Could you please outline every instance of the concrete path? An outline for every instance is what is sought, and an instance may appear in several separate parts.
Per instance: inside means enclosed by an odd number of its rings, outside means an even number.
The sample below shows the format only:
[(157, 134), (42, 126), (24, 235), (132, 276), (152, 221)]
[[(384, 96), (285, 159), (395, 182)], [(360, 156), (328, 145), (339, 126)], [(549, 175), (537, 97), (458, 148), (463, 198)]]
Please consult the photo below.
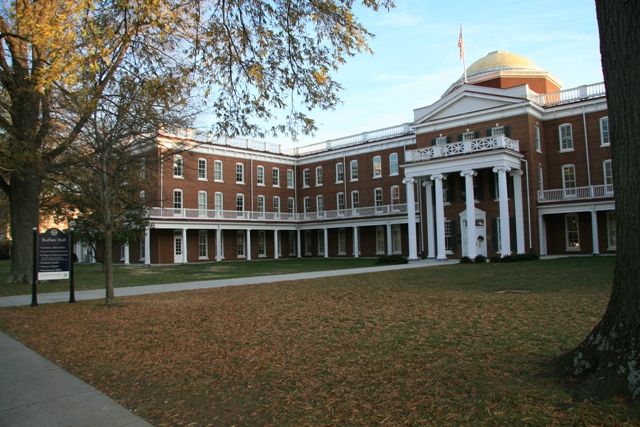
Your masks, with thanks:
[(7, 427), (64, 426), (118, 427), (122, 426), (133, 427), (152, 426), (105, 395), (3, 333), (0, 333), (0, 425)]
[[(124, 287), (115, 288), (115, 296), (120, 297), (180, 291), (216, 288), (230, 286), (239, 286), (311, 279), (367, 273), (434, 266), (459, 263), (458, 260), (441, 261), (427, 260), (420, 260), (406, 264), (323, 271), (297, 273), (214, 280), (140, 286)], [(69, 292), (62, 292), (38, 294), (38, 304), (67, 302), (69, 298)], [(27, 305), (31, 304), (31, 295), (24, 295), (0, 297), (0, 307)], [(76, 291), (75, 296), (77, 301), (104, 299), (106, 294), (103, 288), (94, 290)]]

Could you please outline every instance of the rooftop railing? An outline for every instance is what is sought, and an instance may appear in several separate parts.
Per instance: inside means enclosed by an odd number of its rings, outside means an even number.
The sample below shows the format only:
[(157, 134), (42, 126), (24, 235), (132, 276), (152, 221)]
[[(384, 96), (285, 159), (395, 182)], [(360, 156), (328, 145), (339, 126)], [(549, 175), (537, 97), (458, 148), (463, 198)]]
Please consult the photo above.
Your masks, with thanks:
[(604, 198), (614, 197), (614, 190), (612, 184), (608, 184), (606, 185), (597, 185), (589, 186), (558, 189), (542, 190), (538, 191), (538, 202), (541, 203), (582, 200)]
[(427, 148), (411, 150), (406, 150), (405, 159), (406, 162), (416, 162), (445, 157), (467, 154), (489, 150), (504, 149), (508, 149), (514, 151), (519, 152), (519, 142), (506, 137), (504, 135), (494, 136), (470, 140), (432, 146)]
[(536, 94), (530, 99), (534, 102), (540, 105), (549, 107), (588, 99), (606, 96), (606, 92), (604, 82), (599, 83), (590, 84), (546, 94)]

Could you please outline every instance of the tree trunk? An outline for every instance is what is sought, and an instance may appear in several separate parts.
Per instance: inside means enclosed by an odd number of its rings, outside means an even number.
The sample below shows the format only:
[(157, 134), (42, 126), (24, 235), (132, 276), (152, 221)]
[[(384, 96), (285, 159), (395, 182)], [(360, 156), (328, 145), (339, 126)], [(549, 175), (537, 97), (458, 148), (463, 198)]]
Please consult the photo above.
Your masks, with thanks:
[(640, 399), (640, 188), (640, 88), (638, 84), (640, 77), (640, 56), (637, 49), (640, 44), (640, 3), (635, 0), (618, 1), (596, 0), (596, 6), (598, 19), (604, 77), (607, 91), (617, 220), (617, 252), (612, 291), (608, 307), (601, 321), (578, 347), (558, 360), (560, 369), (578, 379), (580, 386), (579, 397), (607, 398), (616, 395), (623, 395), (630, 399)]
[(105, 303), (109, 305), (115, 302), (114, 288), (113, 283), (113, 259), (112, 246), (113, 248), (112, 239), (112, 231), (110, 226), (105, 227), (104, 256), (105, 284)]
[(11, 254), (12, 260), (8, 283), (18, 283), (30, 284), (32, 280), (33, 261), (32, 230), (39, 226), (39, 200), (42, 183), (41, 177), (36, 174), (23, 174), (15, 172), (11, 174), (10, 192), (9, 196), (11, 209), (11, 231), (12, 241)]

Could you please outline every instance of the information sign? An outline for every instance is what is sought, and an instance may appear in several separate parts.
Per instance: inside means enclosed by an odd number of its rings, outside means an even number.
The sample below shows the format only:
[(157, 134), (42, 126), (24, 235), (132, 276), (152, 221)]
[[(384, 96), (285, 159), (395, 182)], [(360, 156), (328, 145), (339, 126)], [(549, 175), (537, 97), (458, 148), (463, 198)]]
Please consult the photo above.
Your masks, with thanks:
[(69, 235), (56, 228), (53, 228), (38, 236), (38, 280), (56, 280), (69, 278), (70, 255), (69, 246)]

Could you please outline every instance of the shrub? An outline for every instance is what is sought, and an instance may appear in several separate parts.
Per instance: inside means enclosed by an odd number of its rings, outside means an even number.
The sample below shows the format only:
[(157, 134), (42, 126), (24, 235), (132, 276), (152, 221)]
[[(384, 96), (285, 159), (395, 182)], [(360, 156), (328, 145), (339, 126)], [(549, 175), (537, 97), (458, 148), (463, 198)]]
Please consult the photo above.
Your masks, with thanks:
[(486, 263), (487, 259), (484, 255), (478, 255), (474, 258), (474, 262), (477, 263)]
[(469, 257), (465, 256), (460, 259), (460, 263), (463, 264), (468, 264), (472, 263), (472, 261)]
[(388, 255), (379, 257), (376, 261), (376, 265), (387, 265), (402, 264), (406, 264), (408, 263), (408, 259), (400, 255), (395, 254), (397, 255)]
[(498, 255), (494, 255), (490, 257), (490, 262), (493, 263), (497, 263), (502, 262), (502, 258)]

